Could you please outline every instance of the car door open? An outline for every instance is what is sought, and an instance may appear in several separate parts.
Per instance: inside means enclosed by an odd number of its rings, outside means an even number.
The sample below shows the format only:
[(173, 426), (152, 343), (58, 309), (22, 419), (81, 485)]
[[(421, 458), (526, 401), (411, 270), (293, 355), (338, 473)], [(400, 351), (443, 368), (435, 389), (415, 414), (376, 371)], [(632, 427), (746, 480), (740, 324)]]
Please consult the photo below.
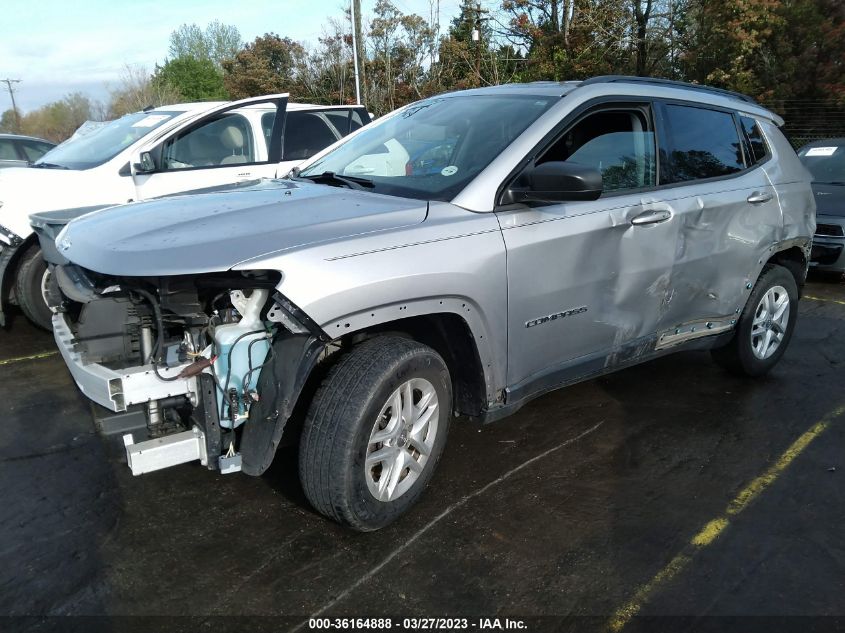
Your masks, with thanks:
[(265, 97), (242, 100), (217, 109), (155, 141), (140, 151), (137, 160), (133, 160), (132, 169), (139, 200), (229, 184), (276, 175), (276, 164), (281, 151), (281, 136), (287, 104), (287, 95), (272, 95)]

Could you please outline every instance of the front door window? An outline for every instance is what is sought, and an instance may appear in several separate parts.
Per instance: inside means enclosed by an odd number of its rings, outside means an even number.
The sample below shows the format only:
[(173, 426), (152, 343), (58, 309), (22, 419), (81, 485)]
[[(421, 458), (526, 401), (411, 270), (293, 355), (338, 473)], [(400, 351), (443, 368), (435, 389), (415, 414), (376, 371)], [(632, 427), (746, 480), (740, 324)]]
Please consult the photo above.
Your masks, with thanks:
[(227, 113), (179, 135), (164, 145), (163, 154), (163, 169), (172, 170), (201, 167), (211, 167), (252, 163), (256, 162), (256, 154), (255, 141), (248, 121), (244, 115), (237, 113)]

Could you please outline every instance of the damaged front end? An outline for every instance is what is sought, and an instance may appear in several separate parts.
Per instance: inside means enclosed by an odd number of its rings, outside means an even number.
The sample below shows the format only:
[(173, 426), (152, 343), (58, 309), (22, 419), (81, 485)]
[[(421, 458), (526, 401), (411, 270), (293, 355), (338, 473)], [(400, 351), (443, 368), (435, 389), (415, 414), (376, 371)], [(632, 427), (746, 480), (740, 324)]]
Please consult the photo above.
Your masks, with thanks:
[(195, 460), (213, 470), (259, 474), (269, 466), (304, 382), (326, 348), (327, 336), (276, 290), (282, 276), (276, 271), (231, 272), (159, 277), (125, 277), (104, 275), (67, 263), (53, 266), (48, 299), (54, 312), (53, 323), (56, 342), (79, 388), (88, 398), (115, 413), (118, 428), (127, 415), (144, 421), (141, 429), (124, 435), (128, 464), (136, 475)]

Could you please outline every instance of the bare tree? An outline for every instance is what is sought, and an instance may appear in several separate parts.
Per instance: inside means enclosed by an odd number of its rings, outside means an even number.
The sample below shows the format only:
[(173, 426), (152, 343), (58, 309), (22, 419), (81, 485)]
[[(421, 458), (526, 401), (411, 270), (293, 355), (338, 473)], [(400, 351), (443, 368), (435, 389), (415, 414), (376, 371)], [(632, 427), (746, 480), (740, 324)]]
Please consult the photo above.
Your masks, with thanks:
[(160, 106), (178, 102), (182, 98), (178, 91), (171, 85), (165, 82), (153, 82), (152, 77), (148, 69), (142, 66), (126, 64), (122, 73), (118, 85), (110, 89), (110, 101), (106, 110), (108, 118), (116, 118), (128, 113), (138, 111), (149, 106)]

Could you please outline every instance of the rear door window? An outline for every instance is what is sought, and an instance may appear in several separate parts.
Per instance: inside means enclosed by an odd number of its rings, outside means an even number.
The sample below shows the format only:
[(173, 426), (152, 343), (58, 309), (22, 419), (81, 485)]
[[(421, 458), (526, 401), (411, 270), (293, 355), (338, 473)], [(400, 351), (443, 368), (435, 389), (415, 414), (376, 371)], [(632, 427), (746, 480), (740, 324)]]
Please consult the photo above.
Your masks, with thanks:
[(728, 112), (693, 106), (667, 104), (664, 108), (666, 126), (668, 131), (668, 159), (666, 169), (661, 169), (661, 184), (684, 182), (731, 175), (744, 169), (745, 165), (742, 146), (734, 116)]
[(338, 140), (337, 134), (322, 113), (302, 111), (288, 111), (286, 116), (283, 155), (283, 160), (303, 160), (309, 158)]
[(20, 160), (14, 142), (10, 139), (0, 139), (0, 160)]
[(351, 130), (350, 110), (343, 109), (341, 110), (330, 110), (325, 112), (328, 119), (338, 132), (343, 136), (347, 135)]

